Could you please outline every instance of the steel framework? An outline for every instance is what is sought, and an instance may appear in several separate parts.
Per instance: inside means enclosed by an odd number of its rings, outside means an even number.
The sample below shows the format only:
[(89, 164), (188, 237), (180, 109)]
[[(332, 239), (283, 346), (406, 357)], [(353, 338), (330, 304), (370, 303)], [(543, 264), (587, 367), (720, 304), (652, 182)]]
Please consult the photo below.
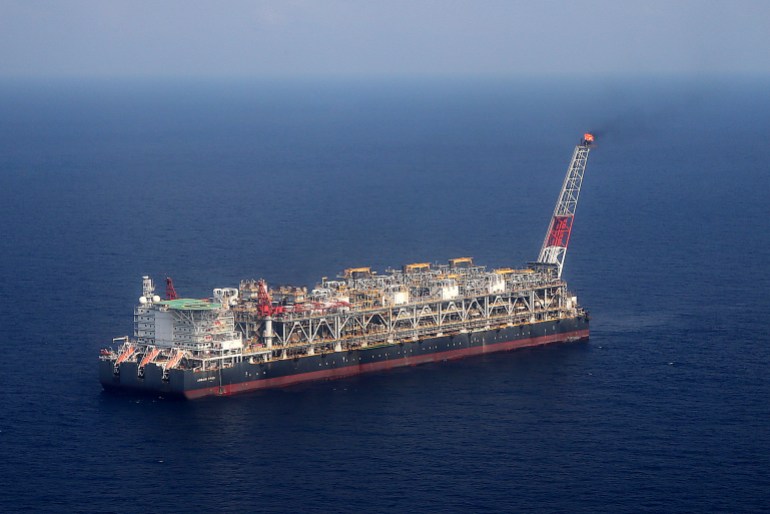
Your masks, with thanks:
[[(324, 282), (313, 293), (323, 295), (331, 288), (347, 291), (386, 291), (398, 284), (410, 295), (409, 303), (398, 304), (385, 300), (371, 307), (351, 308), (348, 302), (325, 303), (316, 302), (316, 310), (285, 311), (281, 315), (264, 317), (255, 301), (246, 301), (234, 308), (236, 324), (247, 340), (245, 355), (257, 350), (263, 359), (281, 359), (327, 352), (344, 351), (375, 345), (415, 341), (424, 338), (569, 317), (578, 314), (577, 301), (566, 291), (566, 285), (551, 272), (537, 272), (530, 270), (498, 270), (489, 273), (482, 267), (473, 266), (458, 274), (459, 290), (465, 293), (447, 299), (441, 290), (430, 287), (447, 268), (440, 266), (412, 274), (391, 270), (389, 275)], [(488, 281), (489, 277), (500, 277), (501, 283)], [(426, 292), (421, 299), (416, 293), (421, 290)]]
[(538, 262), (557, 266), (557, 276), (561, 277), (565, 258), (569, 242), (589, 152), (594, 139), (593, 135), (586, 133), (580, 144), (576, 146), (560, 193), (539, 255)]

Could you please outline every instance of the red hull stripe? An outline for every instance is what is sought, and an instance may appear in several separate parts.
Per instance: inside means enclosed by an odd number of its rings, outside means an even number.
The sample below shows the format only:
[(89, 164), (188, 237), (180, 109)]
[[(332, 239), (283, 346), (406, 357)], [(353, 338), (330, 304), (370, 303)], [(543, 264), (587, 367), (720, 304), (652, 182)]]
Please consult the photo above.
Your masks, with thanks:
[(213, 395), (225, 396), (250, 391), (271, 388), (280, 388), (303, 382), (347, 377), (369, 372), (385, 370), (404, 366), (415, 365), (432, 362), (457, 359), (469, 356), (548, 344), (559, 342), (564, 342), (570, 339), (583, 340), (589, 338), (589, 329), (572, 332), (542, 336), (532, 338), (435, 353), (416, 357), (408, 356), (402, 358), (378, 362), (317, 371), (294, 375), (244, 382), (235, 384), (196, 389), (183, 392), (186, 398), (193, 399)]

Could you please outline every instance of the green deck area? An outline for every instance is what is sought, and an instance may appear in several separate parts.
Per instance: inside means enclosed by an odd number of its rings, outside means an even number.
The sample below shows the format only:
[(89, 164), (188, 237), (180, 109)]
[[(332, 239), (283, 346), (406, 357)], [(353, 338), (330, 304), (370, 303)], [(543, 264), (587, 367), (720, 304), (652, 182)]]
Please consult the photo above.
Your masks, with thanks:
[(180, 299), (168, 300), (164, 300), (156, 303), (158, 304), (168, 306), (168, 308), (178, 310), (213, 310), (221, 308), (221, 304), (212, 302), (206, 299), (178, 298)]

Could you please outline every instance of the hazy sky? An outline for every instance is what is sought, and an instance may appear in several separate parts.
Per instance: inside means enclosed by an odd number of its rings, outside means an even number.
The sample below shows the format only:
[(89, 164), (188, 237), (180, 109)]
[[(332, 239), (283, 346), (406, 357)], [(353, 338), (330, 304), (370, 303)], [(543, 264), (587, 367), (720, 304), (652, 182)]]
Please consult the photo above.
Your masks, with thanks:
[(230, 0), (226, 1), (164, 0), (0, 0), (0, 76), (215, 76), (479, 74), (514, 75), (548, 74), (713, 73), (770, 73), (770, 1), (701, 0), (453, 1)]

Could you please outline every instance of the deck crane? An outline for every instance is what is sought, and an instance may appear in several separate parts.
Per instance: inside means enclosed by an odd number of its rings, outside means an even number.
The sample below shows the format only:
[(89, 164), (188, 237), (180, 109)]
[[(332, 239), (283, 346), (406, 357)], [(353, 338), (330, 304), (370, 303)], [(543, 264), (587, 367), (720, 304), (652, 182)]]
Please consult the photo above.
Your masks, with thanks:
[(557, 203), (538, 258), (538, 263), (556, 265), (557, 277), (561, 277), (562, 271), (573, 223), (588, 156), (591, 146), (594, 141), (594, 136), (587, 132), (575, 148)]
[(273, 312), (272, 300), (268, 288), (266, 281), (263, 279), (258, 280), (258, 300), (257, 304), (259, 315), (266, 317), (271, 316)]
[(174, 286), (173, 281), (171, 277), (166, 277), (166, 300), (174, 300), (178, 298), (178, 296)]

